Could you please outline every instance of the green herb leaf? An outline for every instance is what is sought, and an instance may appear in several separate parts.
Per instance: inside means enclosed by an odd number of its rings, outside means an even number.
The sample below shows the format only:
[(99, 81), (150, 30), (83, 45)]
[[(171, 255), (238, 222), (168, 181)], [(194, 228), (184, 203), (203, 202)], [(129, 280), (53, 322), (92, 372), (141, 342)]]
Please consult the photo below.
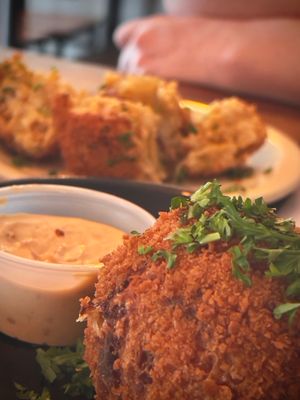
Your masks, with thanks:
[(118, 136), (117, 138), (122, 145), (127, 148), (133, 147), (134, 145), (132, 138), (133, 136), (133, 132), (129, 131), (124, 133), (123, 133)]
[(209, 243), (220, 240), (221, 237), (219, 233), (217, 232), (212, 232), (214, 233), (209, 233), (204, 236), (199, 242), (201, 245)]
[(138, 254), (141, 255), (145, 255), (153, 251), (153, 247), (151, 246), (142, 246), (144, 245), (138, 247)]
[(245, 166), (243, 167), (239, 167), (231, 169), (225, 173), (226, 177), (230, 179), (241, 179), (253, 176), (254, 172), (254, 168), (249, 166)]
[(171, 210), (183, 207), (188, 205), (188, 199), (184, 197), (180, 196), (176, 196), (178, 197), (173, 197), (171, 200), (171, 204), (170, 208)]
[(140, 232), (136, 231), (137, 230), (132, 230), (130, 233), (131, 235), (136, 236), (140, 236)]
[(47, 350), (37, 349), (36, 359), (41, 368), (43, 374), (46, 380), (51, 383), (55, 381), (68, 381), (63, 385), (65, 393), (71, 396), (81, 396), (88, 399), (92, 399), (94, 394), (93, 384), (90, 378), (90, 371), (88, 365), (83, 359), (84, 348), (82, 342), (83, 341), (78, 341), (75, 350), (68, 347), (51, 347)]
[(56, 169), (51, 169), (48, 171), (48, 175), (50, 176), (54, 176), (58, 175), (59, 171)]
[(40, 82), (36, 83), (32, 85), (32, 89), (35, 91), (37, 91), (43, 88), (44, 86), (44, 84)]
[(136, 157), (132, 156), (125, 155), (121, 155), (114, 158), (107, 160), (107, 165), (111, 167), (112, 167), (120, 163), (125, 162), (132, 162), (136, 161)]
[(289, 296), (300, 296), (300, 278), (298, 278), (288, 286), (286, 290), (286, 295)]
[(300, 308), (300, 303), (286, 303), (278, 306), (273, 310), (273, 313), (276, 319), (280, 319), (285, 314), (289, 314)]
[(160, 250), (155, 253), (154, 253), (152, 257), (153, 261), (156, 261), (160, 258), (164, 258), (167, 262), (167, 267), (168, 269), (172, 269), (175, 265), (176, 260), (177, 256), (175, 253), (172, 253), (166, 250)]
[(48, 388), (43, 388), (42, 393), (40, 394), (33, 390), (31, 390), (22, 385), (18, 383), (14, 383), (14, 385), (17, 390), (16, 394), (17, 398), (17, 399), (30, 400), (51, 400), (50, 392), (49, 392)]
[(175, 246), (177, 246), (183, 244), (187, 244), (193, 242), (194, 239), (193, 238), (191, 231), (192, 228), (190, 227), (186, 228), (182, 228), (178, 229), (173, 233), (172, 233), (165, 239), (168, 239), (172, 241)]
[(265, 174), (270, 174), (273, 170), (273, 168), (271, 167), (266, 168), (263, 172)]
[[(231, 198), (222, 193), (220, 184), (215, 180), (200, 187), (189, 199), (176, 198), (171, 205), (171, 209), (182, 207), (181, 222), (185, 226), (179, 228), (165, 238), (171, 241), (174, 250), (183, 245), (187, 252), (192, 253), (211, 242), (220, 240), (228, 242), (228, 250), (232, 257), (232, 272), (235, 277), (240, 280), (248, 287), (252, 285), (251, 276), (251, 266), (249, 260), (259, 262), (260, 267), (265, 268), (265, 274), (270, 278), (283, 279), (287, 284), (286, 297), (295, 297), (300, 296), (300, 235), (295, 232), (295, 223), (290, 219), (282, 219), (277, 217), (274, 208), (269, 208), (263, 199), (259, 198), (253, 201), (248, 198), (244, 199), (240, 196)], [(291, 322), (299, 308), (298, 303), (288, 303), (280, 307), (279, 305), (274, 311), (277, 316), (288, 313)], [(153, 255), (154, 261), (159, 257), (174, 260), (170, 264), (174, 267), (176, 254), (160, 250)]]
[(8, 86), (4, 87), (3, 86), (2, 91), (3, 93), (9, 95), (15, 95), (15, 88)]
[(45, 117), (50, 117), (52, 114), (52, 110), (48, 107), (44, 105), (45, 106), (40, 107), (37, 111), (42, 115)]
[(11, 162), (15, 167), (21, 168), (21, 167), (30, 165), (30, 161), (23, 156), (19, 155), (15, 155), (17, 156), (12, 157)]

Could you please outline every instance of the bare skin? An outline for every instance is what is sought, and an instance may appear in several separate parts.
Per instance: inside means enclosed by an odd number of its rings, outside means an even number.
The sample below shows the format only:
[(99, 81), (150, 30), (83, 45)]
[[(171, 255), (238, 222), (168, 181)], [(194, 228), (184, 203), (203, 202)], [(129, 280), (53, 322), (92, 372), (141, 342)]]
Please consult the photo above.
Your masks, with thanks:
[(228, 18), (263, 18), (286, 17), (300, 17), (300, 2), (297, 0), (253, 0), (249, 1), (233, 0), (163, 0), (164, 7), (168, 14), (180, 16), (192, 15)]
[(155, 74), (163, 77), (193, 82), (213, 87), (226, 89), (232, 92), (243, 93), (276, 99), (298, 105), (300, 104), (300, 39), (300, 18), (260, 18), (234, 19), (224, 18), (160, 15), (131, 21), (119, 27), (115, 33), (115, 42), (121, 50), (118, 67), (125, 72), (144, 74)]

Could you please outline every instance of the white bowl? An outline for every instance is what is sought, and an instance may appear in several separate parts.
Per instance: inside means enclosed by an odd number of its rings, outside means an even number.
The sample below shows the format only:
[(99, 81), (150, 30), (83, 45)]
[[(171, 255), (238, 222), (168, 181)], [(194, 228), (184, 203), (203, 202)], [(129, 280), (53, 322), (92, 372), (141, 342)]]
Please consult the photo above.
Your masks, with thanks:
[[(83, 332), (82, 324), (76, 322), (79, 310), (79, 298), (93, 294), (99, 266), (91, 266), (63, 264), (55, 264), (23, 258), (0, 250), (0, 331), (10, 336), (30, 343), (54, 345), (73, 345)], [(84, 218), (113, 226), (122, 230), (127, 233), (136, 230), (141, 232), (152, 225), (155, 220), (153, 216), (138, 206), (126, 200), (109, 194), (82, 188), (58, 185), (36, 184), (7, 186), (0, 189), (0, 214), (30, 213)]]

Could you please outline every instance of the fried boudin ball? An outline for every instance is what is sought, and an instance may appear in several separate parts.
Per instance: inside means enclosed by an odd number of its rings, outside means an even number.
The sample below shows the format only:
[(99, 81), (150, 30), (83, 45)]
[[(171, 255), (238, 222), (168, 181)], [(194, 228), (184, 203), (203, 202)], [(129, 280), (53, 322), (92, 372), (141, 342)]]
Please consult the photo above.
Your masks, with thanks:
[(248, 157), (263, 144), (266, 138), (266, 127), (258, 114), (254, 105), (245, 102), (237, 98), (232, 97), (217, 101), (212, 102), (207, 108), (197, 124), (196, 123), (198, 133), (189, 135), (185, 140), (186, 152), (186, 156), (181, 162), (179, 168), (183, 168), (188, 176), (212, 176), (220, 174), (230, 169), (244, 165)]
[[(274, 318), (274, 308), (285, 302), (285, 281), (279, 278), (279, 259), (274, 258), (273, 271), (277, 270), (277, 279), (267, 277), (265, 273), (266, 261), (261, 253), (259, 260), (254, 257), (259, 246), (286, 246), (282, 234), (300, 251), (299, 238), (288, 221), (278, 222), (260, 199), (253, 204), (236, 199), (233, 203), (219, 192), (218, 185), (211, 182), (192, 196), (193, 201), (180, 203), (180, 207), (170, 212), (162, 213), (154, 226), (139, 236), (126, 237), (123, 245), (103, 259), (104, 267), (100, 270), (94, 300), (86, 298), (82, 301), (83, 315), (87, 316), (88, 326), (85, 332), (86, 359), (90, 367), (96, 390), (96, 399), (141, 400), (285, 400), (300, 399), (300, 326), (299, 315), (294, 315), (294, 320), (289, 324), (286, 316)], [(291, 263), (286, 267), (290, 272)], [(262, 221), (269, 221), (263, 226)]]
[(102, 94), (141, 103), (152, 108), (155, 113), (159, 116), (159, 139), (162, 150), (162, 155), (167, 165), (172, 166), (182, 157), (182, 144), (181, 140), (183, 136), (189, 133), (192, 127), (190, 110), (182, 108), (180, 103), (181, 99), (176, 82), (163, 80), (157, 77), (151, 76), (125, 75), (114, 72), (109, 72), (104, 76), (104, 80), (100, 92)]
[(21, 55), (15, 54), (12, 58), (5, 61), (0, 64), (0, 139), (4, 143), (11, 149), (30, 158), (39, 159), (52, 155), (57, 151), (57, 137), (53, 126), (52, 105), (53, 100), (56, 94), (60, 90), (66, 90), (59, 83), (59, 77), (57, 71), (53, 70), (47, 75), (38, 74), (32, 71), (24, 65)]
[(157, 143), (158, 119), (154, 112), (148, 107), (138, 103), (96, 95), (83, 96), (74, 102), (67, 96), (61, 96), (56, 102), (55, 124), (58, 134), (60, 148), (65, 167), (68, 171), (81, 175), (138, 179), (143, 180), (161, 181), (165, 176), (161, 162)]

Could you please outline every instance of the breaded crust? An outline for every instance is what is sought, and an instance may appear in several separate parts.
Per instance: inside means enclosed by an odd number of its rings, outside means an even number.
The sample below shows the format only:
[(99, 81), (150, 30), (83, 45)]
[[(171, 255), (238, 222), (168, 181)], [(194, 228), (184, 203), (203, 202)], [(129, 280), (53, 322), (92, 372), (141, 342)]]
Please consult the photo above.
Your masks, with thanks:
[(171, 170), (178, 161), (183, 156), (182, 139), (184, 135), (188, 134), (191, 129), (191, 115), (190, 110), (182, 108), (180, 104), (181, 97), (179, 93), (177, 82), (173, 81), (167, 81), (154, 76), (150, 76), (126, 75), (115, 72), (109, 72), (104, 77), (102, 88), (100, 90), (100, 94), (141, 103), (150, 107), (159, 117), (159, 141), (161, 148), (161, 152), (167, 168)]
[(18, 54), (0, 64), (0, 138), (8, 147), (16, 152), (34, 159), (41, 159), (57, 153), (57, 140), (56, 133), (53, 126), (53, 117), (52, 108), (53, 100), (58, 90), (62, 90), (63, 87), (59, 85), (59, 77), (57, 71), (52, 71), (48, 76), (35, 73), (26, 67), (23, 63), (21, 55)]
[(231, 97), (211, 103), (197, 125), (198, 132), (194, 135), (190, 134), (184, 141), (184, 145), (186, 148), (186, 157), (180, 162), (180, 167), (185, 169), (187, 176), (209, 176), (221, 174), (230, 169), (244, 165), (248, 157), (263, 144), (267, 136), (266, 126), (257, 112), (256, 107), (237, 98)]
[(180, 209), (169, 213), (162, 213), (155, 225), (140, 236), (126, 238), (123, 246), (104, 258), (105, 267), (100, 270), (95, 296), (92, 301), (84, 300), (83, 305), (88, 317), (88, 326), (85, 332), (86, 358), (91, 370), (96, 389), (96, 399), (141, 400), (200, 400), (296, 400), (300, 398), (300, 322), (298, 317), (293, 328), (289, 327), (286, 319), (276, 320), (273, 315), (273, 308), (284, 301), (284, 288), (282, 282), (266, 278), (258, 265), (252, 265), (252, 287), (248, 288), (232, 276), (231, 257), (226, 250), (227, 244), (214, 244), (190, 254), (179, 248), (175, 269), (167, 270), (165, 260), (152, 261), (151, 254), (138, 255), (139, 246), (153, 246), (154, 250), (161, 249), (171, 250), (171, 242), (165, 239), (170, 232), (174, 232), (180, 225)]
[(164, 171), (161, 165), (157, 141), (157, 118), (151, 109), (141, 104), (116, 99), (97, 96), (90, 96), (83, 99), (78, 103), (73, 104), (71, 99), (67, 96), (61, 96), (56, 103), (55, 124), (59, 139), (59, 145), (66, 169), (74, 173), (81, 175), (126, 178), (145, 180), (161, 181), (164, 177)]

